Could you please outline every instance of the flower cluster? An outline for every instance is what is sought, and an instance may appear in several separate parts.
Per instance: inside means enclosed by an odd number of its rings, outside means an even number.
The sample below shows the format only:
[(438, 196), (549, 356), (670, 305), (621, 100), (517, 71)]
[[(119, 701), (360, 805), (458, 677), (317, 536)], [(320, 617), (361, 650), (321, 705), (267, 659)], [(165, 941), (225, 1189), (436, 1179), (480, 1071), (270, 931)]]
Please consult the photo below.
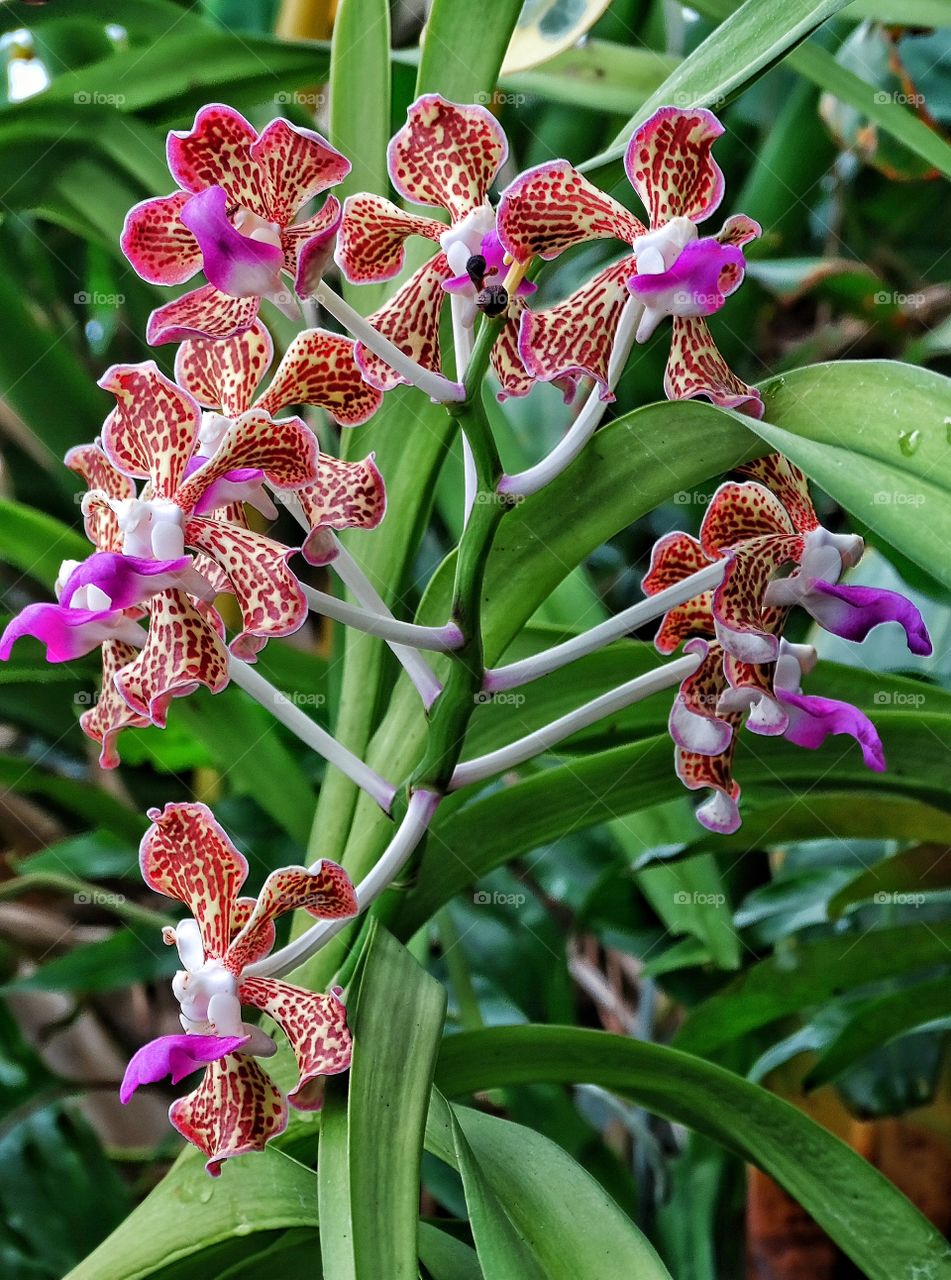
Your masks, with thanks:
[[(344, 428), (368, 421), (390, 389), (407, 382), (460, 402), (476, 319), (486, 316), (500, 398), (527, 395), (536, 382), (553, 382), (572, 400), (583, 377), (594, 385), (565, 442), (533, 471), (535, 488), (580, 450), (596, 427), (633, 342), (645, 342), (670, 317), (670, 353), (664, 386), (668, 398), (698, 397), (759, 418), (762, 398), (727, 367), (706, 324), (744, 280), (744, 246), (761, 232), (754, 220), (735, 213), (711, 236), (697, 229), (721, 205), (725, 182), (711, 151), (723, 128), (708, 110), (662, 107), (632, 135), (624, 165), (646, 223), (562, 159), (517, 175), (492, 202), (509, 150), (502, 127), (485, 107), (454, 104), (433, 93), (416, 100), (387, 150), (391, 184), (403, 201), (439, 213), (434, 217), (364, 192), (340, 202), (330, 190), (349, 174), (350, 162), (317, 134), (278, 119), (259, 132), (230, 106), (203, 107), (190, 130), (168, 135), (168, 164), (178, 189), (130, 210), (120, 243), (134, 269), (148, 282), (176, 287), (203, 271), (206, 283), (156, 309), (147, 325), (150, 344), (179, 343), (172, 379), (153, 361), (110, 367), (98, 385), (115, 399), (97, 440), (70, 450), (65, 464), (86, 483), (82, 515), (92, 549), (86, 560), (63, 564), (52, 601), (28, 605), (0, 636), (0, 660), (25, 635), (41, 640), (52, 663), (102, 650), (102, 694), (80, 721), (108, 767), (118, 763), (116, 736), (126, 727), (165, 724), (171, 699), (239, 680), (301, 737), (389, 810), (397, 790), (248, 669), (268, 640), (296, 632), (312, 608), (388, 641), (429, 708), (443, 687), (418, 650), (452, 653), (477, 637), (478, 615), (437, 628), (396, 621), (335, 538), (340, 529), (376, 529), (386, 513), (385, 486), (372, 455), (352, 462), (323, 454), (308, 422), (288, 411), (310, 405)], [(213, 1175), (227, 1157), (261, 1148), (287, 1124), (288, 1107), (317, 1108), (324, 1076), (347, 1069), (352, 1045), (339, 989), (320, 995), (277, 980), (335, 930), (331, 922), (271, 958), (277, 915), (299, 907), (328, 922), (347, 919), (381, 892), (414, 850), (445, 790), (493, 776), (607, 712), (601, 698), (525, 738), (454, 769), (408, 795), (405, 814), (389, 847), (357, 891), (334, 863), (284, 868), (269, 875), (257, 900), (240, 896), (248, 864), (202, 804), (172, 804), (155, 811), (141, 850), (142, 874), (151, 888), (186, 905), (190, 916), (165, 934), (183, 965), (173, 982), (184, 1030), (148, 1043), (131, 1060), (122, 1088), (123, 1101), (143, 1084), (204, 1069), (202, 1083), (169, 1111), (173, 1125), (204, 1152)], [(733, 831), (739, 822), (732, 758), (739, 725), (813, 748), (834, 732), (857, 738), (869, 768), (885, 768), (881, 745), (870, 721), (853, 706), (801, 692), (815, 652), (782, 638), (788, 612), (800, 605), (823, 627), (859, 641), (880, 621), (899, 621), (914, 653), (931, 650), (920, 615), (896, 594), (839, 584), (862, 550), (861, 539), (820, 528), (802, 474), (778, 455), (747, 466), (745, 479), (719, 488), (697, 539), (678, 532), (659, 541), (644, 587), (650, 595), (723, 564), (719, 584), (666, 611), (656, 642), (664, 654), (685, 643), (695, 661), (669, 717), (680, 776), (689, 788), (713, 788), (697, 815), (711, 830)], [(556, 306), (537, 307), (528, 268), (584, 242), (619, 240), (624, 253)], [(565, 644), (494, 673), (496, 692), (545, 673), (625, 631), (616, 618)], [(286, 1097), (258, 1063), (277, 1049), (268, 1033), (241, 1018), (243, 1005), (264, 1013), (282, 1029), (298, 1061), (299, 1082)], [(331, 291), (322, 277), (334, 259), (350, 284), (397, 282), (389, 299), (366, 319)], [(361, 607), (302, 585), (289, 562), (298, 551), (310, 565), (335, 565)], [(275, 345), (260, 315), (264, 302), (305, 321), (271, 374)], [(618, 706), (665, 685), (651, 673), (607, 697)], [(454, 383), (444, 375), (440, 336), (447, 305), (453, 333)], [(274, 537), (279, 504), (302, 526), (298, 546)], [(410, 236), (430, 242), (430, 257), (402, 280)], [(314, 327), (309, 314), (318, 301), (354, 336)], [(230, 639), (217, 603), (223, 595), (235, 601), (241, 625)], [(485, 498), (517, 493), (517, 476)]]
[(817, 749), (831, 734), (846, 734), (858, 741), (866, 766), (879, 772), (887, 767), (878, 734), (867, 716), (851, 704), (802, 692), (801, 681), (816, 665), (816, 652), (811, 646), (787, 643), (782, 634), (791, 608), (802, 606), (823, 629), (859, 642), (878, 624), (893, 621), (903, 626), (911, 653), (929, 655), (933, 649), (920, 613), (907, 599), (894, 591), (840, 584), (838, 579), (863, 553), (861, 537), (831, 533), (819, 524), (803, 473), (780, 454), (773, 454), (739, 468), (749, 479), (721, 484), (709, 505), (698, 539), (679, 531), (657, 541), (642, 589), (651, 596), (721, 560), (725, 562), (721, 583), (666, 612), (654, 641), (659, 651), (669, 655), (680, 645), (700, 659), (697, 669), (684, 680), (672, 706), (668, 728), (675, 743), (676, 772), (688, 789), (710, 788), (714, 794), (697, 809), (698, 820), (710, 830), (729, 834), (739, 828), (739, 786), (731, 774), (737, 729), (743, 722), (755, 734), (783, 737), (800, 746)]

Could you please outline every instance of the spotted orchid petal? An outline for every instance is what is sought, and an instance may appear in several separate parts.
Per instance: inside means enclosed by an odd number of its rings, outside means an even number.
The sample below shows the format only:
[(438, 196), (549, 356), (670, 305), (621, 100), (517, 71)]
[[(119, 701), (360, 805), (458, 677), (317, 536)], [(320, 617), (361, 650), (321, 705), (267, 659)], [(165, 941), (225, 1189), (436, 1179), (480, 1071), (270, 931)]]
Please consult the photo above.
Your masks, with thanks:
[(102, 644), (102, 683), (99, 695), (94, 704), (80, 716), (80, 726), (85, 735), (101, 745), (99, 763), (102, 768), (113, 769), (121, 763), (115, 741), (122, 729), (146, 727), (151, 721), (132, 710), (118, 692), (115, 682), (115, 675), (135, 659), (139, 649), (117, 640), (111, 639)]
[(308, 615), (307, 602), (299, 583), (287, 562), (295, 550), (251, 530), (227, 524), (223, 521), (194, 517), (187, 522), (185, 533), (188, 543), (211, 557), (225, 573), (241, 612), (243, 629), (230, 646), (233, 654), (252, 661), (265, 639), (292, 634), (302, 626)]
[[(709, 565), (710, 561), (698, 540), (690, 535), (679, 531), (674, 531), (657, 540), (652, 550), (650, 566), (640, 585), (646, 595), (651, 596), (679, 582)], [(694, 635), (710, 635), (712, 631), (712, 591), (708, 590), (667, 611), (664, 615), (653, 643), (660, 653), (667, 654), (673, 653), (682, 641)]]
[(208, 1066), (201, 1084), (194, 1092), (173, 1103), (169, 1110), (169, 1119), (178, 1132), (207, 1156), (206, 1170), (212, 1176), (218, 1176), (224, 1160), (254, 1151), (263, 1151), (269, 1140), (283, 1132), (287, 1124), (288, 1110), (284, 1096), (254, 1058), (244, 1053), (213, 1060)]
[(757, 221), (743, 214), (735, 214), (727, 218), (715, 238), (722, 244), (740, 247), (752, 240), (762, 236), (762, 227)]
[(269, 332), (260, 320), (255, 320), (250, 328), (230, 338), (218, 341), (196, 338), (184, 342), (179, 346), (175, 361), (175, 381), (202, 405), (231, 418), (237, 417), (251, 407), (255, 392), (270, 367), (273, 357), (273, 344)]
[(805, 534), (820, 527), (811, 498), (805, 474), (789, 460), (779, 453), (771, 453), (742, 465), (738, 470), (770, 491), (785, 510), (796, 531)]
[[(439, 333), (440, 317), (445, 295), (442, 284), (451, 274), (445, 254), (437, 253), (413, 274), (384, 305), (368, 318), (374, 328), (425, 369), (435, 372), (440, 370), (440, 348)], [(407, 380), (382, 359), (358, 342), (355, 349), (355, 357), (366, 381), (381, 391), (389, 390)]]
[[(255, 928), (253, 938), (246, 938), (244, 945), (246, 967), (267, 956), (273, 948), (276, 940), (276, 930), (272, 921), (265, 921)], [(257, 903), (257, 898), (243, 896), (238, 898), (234, 905), (231, 916), (231, 936), (232, 942), (244, 928), (254, 913)]]
[(357, 902), (354, 888), (347, 873), (336, 863), (323, 861), (310, 870), (299, 866), (284, 867), (269, 874), (251, 912), (240, 931), (233, 939), (224, 959), (225, 966), (234, 974), (239, 974), (251, 962), (250, 955), (260, 955), (261, 932), (269, 928), (277, 917), (290, 911), (302, 908), (319, 919), (345, 919), (357, 913)]
[(355, 357), (355, 344), (352, 339), (321, 329), (310, 329), (297, 334), (290, 344), (267, 389), (258, 399), (256, 406), (271, 415), (290, 405), (305, 404), (324, 408), (340, 425), (355, 426), (368, 420), (382, 403), (382, 393), (365, 381)]
[(828, 736), (842, 734), (853, 737), (860, 746), (866, 767), (877, 772), (882, 772), (887, 768), (880, 738), (873, 724), (863, 712), (851, 704), (833, 699), (778, 689), (776, 695), (788, 714), (788, 724), (784, 736), (790, 741), (809, 750), (822, 746)]
[(921, 613), (909, 600), (898, 592), (872, 587), (843, 585), (810, 578), (807, 588), (798, 601), (824, 629), (851, 641), (862, 642), (875, 626), (894, 621), (904, 629), (909, 650), (918, 656), (929, 656), (933, 651), (933, 646)]
[(716, 346), (703, 316), (673, 316), (671, 350), (665, 373), (665, 393), (669, 399), (705, 397), (718, 406), (733, 409), (758, 419), (762, 417), (764, 407), (760, 393), (732, 372)]
[(270, 484), (277, 488), (294, 489), (313, 482), (317, 473), (319, 452), (315, 436), (300, 418), (294, 417), (276, 421), (261, 409), (251, 409), (238, 417), (226, 431), (213, 455), (180, 486), (175, 495), (176, 503), (186, 512), (191, 512), (212, 483), (231, 472), (247, 468), (262, 471)]
[(121, 635), (124, 623), (134, 627), (120, 611), (73, 608), (50, 602), (29, 604), (9, 623), (0, 637), (0, 661), (9, 660), (14, 642), (24, 637), (32, 637), (44, 644), (46, 661), (54, 664), (73, 660), (92, 652), (106, 641)]
[[(85, 533), (98, 551), (122, 551), (124, 538), (117, 516), (110, 499), (103, 491), (92, 490), (83, 496), (81, 508)], [(131, 498), (121, 498), (121, 502), (132, 502)], [(135, 490), (129, 481), (133, 495)]]
[(257, 132), (237, 110), (222, 104), (210, 104), (200, 109), (190, 130), (169, 132), (167, 143), (167, 156), (170, 171), (181, 188), (190, 193), (199, 192), (209, 187), (219, 186), (224, 189), (230, 202), (241, 206), (262, 217), (267, 216), (263, 195), (260, 171), (252, 156), (251, 148), (258, 138)]
[(669, 718), (669, 732), (675, 744), (686, 752), (710, 756), (719, 756), (726, 750), (733, 736), (733, 728), (730, 722), (718, 715), (718, 704), (727, 684), (723, 669), (723, 653), (719, 646), (696, 636), (684, 646), (685, 653), (697, 654), (701, 659), (700, 665), (682, 683), (673, 701)]
[(337, 556), (337, 545), (329, 532), (350, 528), (372, 529), (380, 525), (386, 510), (386, 494), (383, 478), (375, 464), (373, 453), (361, 461), (343, 461), (322, 453), (319, 460), (317, 482), (295, 492), (311, 530), (302, 548), (302, 553), (307, 562), (316, 565), (327, 564)]
[(347, 177), (351, 170), (351, 163), (317, 132), (296, 126), (284, 119), (274, 119), (250, 145), (250, 157), (259, 170), (259, 180), (268, 219), (282, 226), (288, 226), (298, 211), (306, 202)]
[(208, 807), (198, 802), (173, 802), (165, 805), (164, 810), (151, 809), (148, 814), (152, 824), (143, 838), (140, 847), (140, 869), (145, 883), (156, 892), (181, 902), (198, 925), (206, 957), (223, 958), (230, 944), (238, 894), (248, 874), (248, 861), (235, 847)]
[[(527, 395), (535, 384), (535, 379), (526, 369), (519, 350), (519, 334), (522, 317), (526, 309), (520, 298), (510, 298), (507, 317), (493, 346), (490, 359), (492, 370), (500, 385), (497, 397), (501, 402), (510, 397), (521, 397)], [(570, 394), (574, 391), (574, 380), (565, 380)]]
[(146, 338), (151, 346), (198, 337), (224, 340), (250, 327), (258, 314), (260, 297), (234, 298), (220, 291), (213, 284), (206, 284), (156, 309), (149, 317)]
[(220, 692), (228, 683), (227, 651), (216, 627), (181, 591), (166, 591), (155, 596), (149, 604), (150, 623), (147, 641), (132, 663), (117, 672), (114, 682), (131, 709), (158, 727), (164, 728), (169, 704), (174, 697), (186, 696), (202, 685), (214, 693)]
[(632, 136), (625, 155), (625, 172), (649, 214), (652, 229), (658, 227), (677, 217), (685, 217), (694, 222), (702, 221), (713, 213), (722, 200), (725, 185), (722, 172), (712, 156), (712, 146), (725, 129), (711, 112), (703, 108), (685, 109), (669, 106), (658, 109)]
[(73, 447), (66, 454), (64, 460), (66, 466), (85, 481), (89, 490), (99, 490), (104, 496), (122, 499), (134, 497), (136, 492), (134, 484), (130, 477), (118, 470), (98, 444), (88, 444)]
[(202, 267), (202, 253), (194, 235), (181, 219), (182, 209), (192, 197), (189, 191), (177, 191), (168, 196), (144, 200), (133, 207), (126, 216), (120, 242), (122, 251), (138, 275), (151, 284), (174, 285), (190, 279)]
[(695, 317), (712, 315), (724, 305), (727, 295), (735, 290), (742, 281), (745, 262), (742, 252), (734, 246), (720, 244), (713, 238), (704, 238), (687, 244), (669, 269), (654, 273), (635, 273), (627, 283), (631, 291), (644, 304), (644, 313), (637, 331), (637, 340), (642, 342), (648, 339), (665, 316)]
[(103, 423), (102, 447), (112, 464), (127, 475), (148, 480), (156, 496), (170, 499), (178, 488), (195, 445), (201, 418), (199, 405), (161, 372), (153, 360), (136, 365), (112, 365), (97, 383), (116, 397), (116, 406)]
[(724, 578), (713, 594), (712, 607), (717, 638), (725, 649), (741, 661), (755, 664), (775, 661), (779, 650), (779, 642), (775, 633), (775, 611), (767, 607), (766, 592), (774, 573), (796, 559), (800, 543), (797, 534), (784, 537), (771, 535), (750, 539), (728, 553)]
[[(679, 748), (675, 749), (675, 766), (678, 778), (690, 790), (710, 788), (714, 794), (697, 808), (694, 816), (706, 829), (719, 834), (731, 834), (740, 828), (741, 822), (739, 809), (740, 787), (731, 774), (736, 741), (735, 732), (726, 751), (719, 755), (706, 755), (685, 751)], [(735, 731), (740, 717), (727, 717)]]
[[(719, 699), (717, 710), (720, 715), (738, 714), (745, 717), (745, 728), (762, 736), (778, 736), (784, 733), (788, 725), (788, 715), (775, 693), (773, 673), (779, 670), (786, 642), (781, 640), (779, 662), (775, 665), (759, 665), (740, 662), (731, 654), (725, 652), (723, 662), (724, 674), (729, 685)], [(793, 660), (798, 688), (799, 665)]]
[[(707, 558), (714, 559), (752, 539), (773, 536), (786, 539), (798, 533), (787, 508), (771, 489), (760, 483), (728, 481), (719, 486), (710, 501), (701, 526), (699, 541)], [(802, 553), (802, 540), (798, 538), (795, 543), (797, 561)]]
[(193, 234), (202, 252), (204, 273), (209, 282), (226, 295), (237, 298), (248, 298), (265, 296), (280, 289), (280, 272), (284, 259), (281, 245), (241, 234), (227, 217), (228, 198), (223, 188), (216, 186), (207, 188), (191, 196), (180, 212), (181, 221)]
[(336, 989), (328, 995), (315, 993), (275, 979), (247, 978), (241, 982), (239, 998), (263, 1011), (279, 1025), (285, 1034), (297, 1059), (299, 1079), (289, 1096), (290, 1103), (300, 1110), (318, 1110), (323, 1100), (322, 1077), (341, 1073), (349, 1067), (352, 1053), (352, 1038), (346, 1022), (346, 1011)]
[(502, 128), (488, 109), (479, 105), (457, 105), (436, 94), (426, 94), (417, 99), (408, 109), (406, 123), (390, 141), (387, 153), (389, 174), (394, 188), (410, 202), (447, 209), (454, 223), (460, 221), (475, 208), (485, 202), (490, 188), (508, 153), (508, 145)]
[(353, 283), (385, 282), (398, 274), (405, 261), (405, 241), (411, 234), (437, 241), (446, 228), (444, 224), (432, 218), (407, 212), (383, 197), (366, 192), (345, 199), (335, 257), (346, 278)]
[(593, 377), (599, 384), (601, 400), (609, 401), (615, 399), (607, 380), (615, 332), (622, 312), (630, 297), (627, 287), (633, 260), (626, 257), (604, 269), (564, 301), (546, 310), (525, 310), (522, 315), (518, 346), (525, 368), (532, 377), (541, 381), (564, 380), (574, 385), (581, 376)]
[(214, 593), (196, 571), (189, 556), (167, 561), (152, 560), (110, 552), (96, 552), (75, 568), (67, 577), (60, 593), (60, 604), (70, 606), (78, 594), (82, 600), (90, 595), (90, 588), (108, 598), (108, 609), (123, 610), (140, 604), (158, 591), (176, 587), (208, 601), (214, 600)]
[(527, 262), (535, 255), (551, 260), (573, 245), (600, 238), (614, 238), (629, 244), (647, 231), (642, 223), (614, 199), (598, 189), (564, 159), (540, 165), (523, 173), (508, 186), (500, 198), (497, 217), (499, 239), (506, 252), (518, 262)]
[(251, 1036), (226, 1036), (182, 1034), (160, 1037), (142, 1046), (129, 1061), (119, 1091), (120, 1102), (127, 1104), (139, 1087), (169, 1077), (173, 1085), (212, 1062), (234, 1052), (247, 1044)]
[(342, 215), (342, 207), (335, 196), (328, 195), (320, 212), (305, 220), (282, 229), (280, 237), (284, 258), (284, 269), (293, 277), (295, 292), (299, 299), (311, 298), (316, 291), (324, 272), (330, 264)]

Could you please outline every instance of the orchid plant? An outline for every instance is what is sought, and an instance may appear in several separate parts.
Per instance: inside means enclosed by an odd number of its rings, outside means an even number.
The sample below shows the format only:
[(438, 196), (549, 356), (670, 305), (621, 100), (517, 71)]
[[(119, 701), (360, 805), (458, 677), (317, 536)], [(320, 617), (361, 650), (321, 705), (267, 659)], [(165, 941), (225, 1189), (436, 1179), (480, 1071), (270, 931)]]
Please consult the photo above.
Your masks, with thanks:
[[(134, 1048), (118, 1093), (123, 1104), (195, 1077), (168, 1120), (218, 1178), (225, 1162), (294, 1144), (298, 1112), (318, 1111), (360, 1055), (374, 973), (373, 939), (390, 924), (408, 938), (426, 922), (412, 915), (429, 867), (440, 858), (465, 862), (454, 841), (483, 804), (510, 803), (510, 818), (559, 806), (545, 780), (555, 756), (567, 792), (577, 743), (590, 731), (619, 751), (626, 725), (667, 724), (667, 735), (644, 765), (699, 792), (691, 838), (705, 852), (743, 828), (740, 782), (765, 773), (781, 785), (793, 748), (820, 752), (827, 769), (887, 776), (897, 763), (873, 708), (837, 693), (826, 635), (860, 648), (882, 626), (921, 659), (934, 647), (919, 606), (862, 563), (868, 522), (846, 514), (860, 481), (836, 489), (810, 449), (772, 419), (782, 384), (745, 382), (718, 349), (711, 327), (740, 303), (752, 245), (769, 248), (759, 223), (734, 207), (716, 152), (726, 129), (713, 111), (677, 94), (636, 121), (601, 167), (548, 158), (520, 173), (494, 106), (423, 91), (386, 148), (387, 191), (357, 189), (363, 157), (284, 117), (255, 126), (230, 104), (210, 103), (166, 139), (173, 193), (157, 191), (128, 210), (119, 243), (130, 268), (148, 285), (176, 290), (201, 274), (204, 283), (162, 301), (147, 320), (147, 343), (175, 354), (106, 368), (97, 385), (111, 400), (97, 439), (69, 449), (64, 465), (85, 484), (80, 509), (89, 554), (62, 561), (51, 598), (26, 602), (0, 635), (0, 660), (9, 661), (37, 640), (53, 665), (101, 654), (101, 690), (79, 721), (106, 771), (118, 768), (127, 732), (139, 743), (174, 727), (184, 699), (200, 717), (241, 690), (297, 741), (322, 785), (310, 864), (272, 867), (254, 897), (242, 895), (254, 867), (204, 802), (176, 799), (148, 811), (139, 864), (145, 886), (185, 911), (160, 931), (178, 957), (170, 988), (180, 1024)], [(645, 461), (627, 522), (653, 511), (654, 548), (636, 601), (565, 635), (526, 626), (564, 575), (532, 559), (539, 547), (554, 565), (582, 515), (596, 532), (572, 564), (623, 529), (596, 515), (606, 495), (632, 483), (620, 453), (636, 445)], [(420, 494), (405, 522), (394, 523), (424, 444), (434, 459), (416, 486), (434, 491), (442, 459), (458, 446), (462, 467), (439, 480), (460, 536), (442, 567), (430, 574), (417, 615), (368, 563), (410, 565), (433, 495)], [(305, 708), (323, 706), (323, 688), (297, 699), (268, 662), (331, 623), (344, 629), (344, 700), (335, 727)], [(716, 486), (698, 527), (671, 529), (657, 475), (681, 471)], [(473, 1199), (479, 1142), (435, 1091), (429, 1114)], [(497, 425), (508, 412), (566, 423), (549, 450), (526, 467)], [(642, 409), (611, 420), (620, 382), (643, 351), (664, 353), (667, 370)], [(539, 831), (539, 844), (584, 825), (583, 797)], [(484, 1275), (544, 1274), (529, 1268), (499, 1269), (471, 1210)], [(579, 779), (596, 802), (625, 778)], [(518, 1082), (507, 1066), (491, 1083)]]

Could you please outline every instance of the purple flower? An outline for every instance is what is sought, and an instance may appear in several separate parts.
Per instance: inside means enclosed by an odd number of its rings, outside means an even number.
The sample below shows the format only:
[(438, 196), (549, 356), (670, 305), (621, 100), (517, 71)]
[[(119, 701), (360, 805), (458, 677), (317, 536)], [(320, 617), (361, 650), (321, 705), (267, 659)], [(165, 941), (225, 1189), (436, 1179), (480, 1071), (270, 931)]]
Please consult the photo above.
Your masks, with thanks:
[(280, 228), (259, 218), (249, 234), (244, 234), (235, 228), (227, 214), (228, 200), (225, 190), (219, 186), (210, 186), (190, 197), (180, 211), (180, 221), (194, 236), (203, 257), (203, 269), (210, 283), (230, 297), (253, 297), (268, 296), (279, 291), (281, 287), (280, 272), (284, 257), (280, 244)]
[(873, 724), (863, 712), (849, 703), (813, 695), (807, 695), (776, 688), (775, 695), (787, 710), (789, 719), (784, 735), (790, 742), (805, 748), (815, 749), (821, 746), (828, 736), (843, 734), (853, 737), (861, 748), (866, 767), (877, 772), (885, 771), (886, 763), (880, 738)]
[[(642, 342), (648, 339), (665, 316), (709, 316), (722, 308), (728, 295), (740, 285), (745, 269), (745, 256), (736, 245), (722, 243), (711, 236), (686, 243), (669, 267), (664, 266), (661, 253), (639, 252), (637, 262), (640, 270), (627, 281), (631, 292), (643, 302), (645, 310), (637, 331), (637, 340)], [(655, 265), (659, 270), (643, 270), (644, 263)], [(651, 235), (642, 238), (642, 243), (651, 240)]]
[(191, 1034), (184, 1033), (159, 1037), (142, 1046), (129, 1061), (120, 1088), (120, 1102), (127, 1104), (138, 1087), (156, 1082), (169, 1075), (173, 1085), (210, 1063), (236, 1051), (249, 1042), (250, 1035), (226, 1036)]
[(899, 592), (879, 588), (835, 584), (814, 578), (800, 602), (823, 628), (845, 639), (862, 642), (876, 625), (896, 621), (905, 631), (908, 647), (915, 655), (928, 656), (933, 652), (933, 646), (919, 610)]

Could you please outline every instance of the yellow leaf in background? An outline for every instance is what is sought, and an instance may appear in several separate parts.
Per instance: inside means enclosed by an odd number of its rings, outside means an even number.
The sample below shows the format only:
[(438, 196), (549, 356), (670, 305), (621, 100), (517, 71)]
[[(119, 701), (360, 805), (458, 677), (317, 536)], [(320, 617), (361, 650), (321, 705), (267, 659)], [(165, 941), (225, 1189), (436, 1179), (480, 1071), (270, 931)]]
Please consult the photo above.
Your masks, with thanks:
[(589, 30), (608, 8), (610, 0), (525, 0), (522, 12), (503, 64), (502, 74), (506, 75), (536, 67), (574, 45)]

